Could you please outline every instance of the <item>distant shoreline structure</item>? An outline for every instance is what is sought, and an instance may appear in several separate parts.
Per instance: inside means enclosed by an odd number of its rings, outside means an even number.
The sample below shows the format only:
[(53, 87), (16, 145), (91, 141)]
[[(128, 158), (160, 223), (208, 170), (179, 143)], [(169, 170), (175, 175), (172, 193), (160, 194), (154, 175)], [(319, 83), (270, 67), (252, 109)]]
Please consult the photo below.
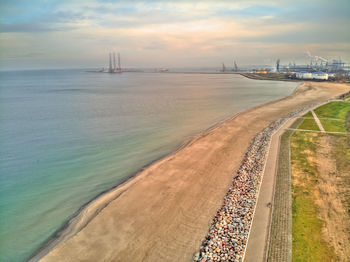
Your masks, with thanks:
[(159, 73), (173, 73), (196, 74), (239, 74), (250, 79), (261, 80), (293, 81), (321, 81), (344, 82), (350, 82), (350, 68), (347, 63), (341, 61), (335, 60), (331, 63), (327, 63), (304, 65), (289, 64), (288, 66), (280, 65), (280, 59), (277, 60), (275, 67), (267, 66), (259, 66), (257, 65), (251, 68), (247, 67), (239, 68), (235, 60), (233, 60), (232, 67), (226, 67), (224, 63), (222, 63), (222, 68), (211, 68), (211, 70), (188, 70), (161, 68), (127, 69), (123, 70), (121, 67), (120, 54), (119, 52), (117, 57), (118, 67), (116, 64), (116, 59), (115, 53), (109, 53), (109, 69), (102, 68), (101, 70), (93, 71), (88, 72), (92, 72), (115, 73), (130, 72)]
[(120, 53), (117, 54), (118, 63), (118, 67), (116, 67), (116, 63), (115, 54), (113, 51), (113, 66), (112, 63), (112, 53), (109, 53), (109, 68), (107, 69), (101, 68), (103, 69), (98, 72), (109, 73), (122, 73), (123, 71), (121, 67), (120, 57)]

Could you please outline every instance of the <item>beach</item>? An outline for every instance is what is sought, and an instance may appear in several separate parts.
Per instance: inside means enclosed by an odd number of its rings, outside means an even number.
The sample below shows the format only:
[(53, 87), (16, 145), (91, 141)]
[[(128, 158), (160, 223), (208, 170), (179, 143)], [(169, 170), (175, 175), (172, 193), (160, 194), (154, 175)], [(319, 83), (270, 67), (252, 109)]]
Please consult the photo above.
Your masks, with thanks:
[[(1, 138), (3, 142), (0, 152), (0, 172), (4, 180), (0, 187), (0, 203), (4, 219), (1, 224), (0, 237), (6, 241), (0, 246), (1, 261), (25, 261), (58, 232), (90, 202), (134, 176), (146, 167), (176, 151), (198, 134), (234, 115), (256, 106), (282, 98), (292, 93), (300, 83), (289, 83), (274, 81), (255, 81), (235, 74), (171, 74), (149, 73), (128, 73), (117, 75), (91, 73), (80, 70), (71, 71), (57, 70), (23, 72), (19, 75), (14, 72), (1, 74), (3, 80), (0, 85), (3, 93), (2, 113), (0, 119), (2, 129)], [(25, 104), (18, 108), (18, 100), (22, 97), (26, 97)], [(64, 85), (60, 84), (63, 78), (67, 81)], [(29, 109), (24, 111), (22, 107)]]
[(307, 82), (296, 89), (294, 93), (285, 98), (256, 107), (232, 117), (196, 137), (186, 145), (177, 151), (151, 165), (123, 184), (94, 200), (81, 211), (61, 233), (59, 237), (50, 242), (33, 260), (48, 261), (191, 261), (199, 248), (208, 230), (217, 211), (222, 205), (223, 199), (232, 183), (232, 181), (253, 138), (271, 123), (301, 108), (311, 104), (320, 102), (349, 91), (349, 86), (344, 84), (323, 83), (317, 82)]

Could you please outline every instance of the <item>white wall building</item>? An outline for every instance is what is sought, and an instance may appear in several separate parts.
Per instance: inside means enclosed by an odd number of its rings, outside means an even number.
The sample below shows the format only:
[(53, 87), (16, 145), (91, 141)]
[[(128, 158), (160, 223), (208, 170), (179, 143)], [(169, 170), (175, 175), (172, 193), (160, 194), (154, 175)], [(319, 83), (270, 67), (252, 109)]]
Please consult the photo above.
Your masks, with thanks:
[(303, 71), (299, 72), (296, 72), (296, 78), (299, 79), (307, 79), (312, 80), (310, 79), (319, 80), (328, 80), (328, 74), (323, 72), (316, 72), (312, 73), (310, 72)]
[(301, 79), (312, 79), (312, 73), (303, 71), (299, 72), (296, 72), (296, 78)]
[(314, 72), (316, 73), (312, 73), (312, 78), (316, 80), (328, 80), (328, 74), (323, 72)]

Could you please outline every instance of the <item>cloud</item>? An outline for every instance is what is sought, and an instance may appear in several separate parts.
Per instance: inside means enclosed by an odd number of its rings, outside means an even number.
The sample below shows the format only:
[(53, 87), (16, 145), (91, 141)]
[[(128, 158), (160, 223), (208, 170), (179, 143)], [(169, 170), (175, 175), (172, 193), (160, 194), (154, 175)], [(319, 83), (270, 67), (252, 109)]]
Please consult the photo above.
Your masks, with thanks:
[(337, 0), (336, 4), (323, 0), (299, 0), (278, 2), (273, 0), (199, 1), (135, 1), (83, 0), (70, 1), (66, 0), (34, 0), (30, 1), (22, 0), (2, 0), (0, 4), (0, 46), (2, 51), (2, 59), (21, 60), (36, 63), (55, 60), (68, 63), (66, 66), (80, 64), (86, 66), (100, 65), (105, 63), (105, 54), (113, 50), (122, 52), (125, 64), (145, 66), (175, 66), (183, 63), (196, 65), (220, 63), (232, 55), (246, 61), (246, 63), (274, 61), (276, 56), (285, 59), (305, 58), (302, 54), (308, 49), (313, 55), (326, 56), (341, 56), (350, 59), (350, 36), (347, 32), (350, 24), (348, 0)]
[(57, 12), (53, 12), (36, 19), (32, 19), (31, 21), (23, 22), (0, 23), (0, 32), (4, 32), (8, 33), (12, 32), (16, 33), (20, 32), (35, 33), (49, 32), (56, 31), (64, 31), (64, 30), (68, 31), (76, 28), (84, 22), (92, 17), (87, 16), (80, 12), (59, 11)]
[(71, 30), (75, 28), (72, 26), (61, 26), (53, 24), (48, 23), (36, 22), (31, 22), (29, 23), (18, 23), (4, 24), (0, 24), (0, 32), (5, 33), (20, 33), (18, 32), (24, 33), (22, 32), (29, 33), (45, 33), (55, 31), (62, 31)]

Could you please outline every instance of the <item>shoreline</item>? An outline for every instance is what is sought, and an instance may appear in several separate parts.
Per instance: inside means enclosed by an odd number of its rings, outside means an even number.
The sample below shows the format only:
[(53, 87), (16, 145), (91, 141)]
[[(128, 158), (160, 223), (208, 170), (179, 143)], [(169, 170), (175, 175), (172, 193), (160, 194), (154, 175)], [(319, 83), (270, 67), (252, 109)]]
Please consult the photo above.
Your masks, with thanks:
[[(295, 89), (293, 93), (286, 97), (254, 107), (245, 111), (236, 114), (216, 124), (190, 139), (173, 152), (151, 163), (143, 168), (133, 176), (128, 179), (123, 183), (114, 187), (106, 192), (102, 193), (94, 199), (89, 202), (76, 212), (77, 213), (64, 227), (57, 231), (56, 238), (50, 241), (37, 252), (29, 261), (36, 261), (47, 254), (56, 249), (59, 245), (75, 236), (77, 233), (82, 231), (94, 218), (98, 217), (102, 210), (114, 201), (122, 196), (134, 185), (140, 182), (144, 178), (150, 175), (144, 172), (149, 169), (153, 169), (172, 158), (174, 158), (178, 153), (191, 146), (200, 140), (213, 133), (218, 129), (229, 122), (233, 121), (243, 115), (247, 115), (253, 111), (281, 102), (297, 94), (301, 87), (306, 85), (304, 84)], [(77, 229), (72, 231), (72, 227)]]
[[(119, 190), (128, 183), (132, 183), (132, 180), (136, 179), (144, 170), (174, 155), (197, 140), (206, 135), (225, 122), (233, 119), (244, 113), (260, 108), (284, 99), (289, 96), (294, 94), (303, 83), (301, 81), (298, 86), (294, 89), (292, 93), (285, 97), (252, 107), (246, 110), (239, 112), (227, 117), (207, 128), (201, 131), (197, 134), (189, 137), (177, 148), (171, 152), (152, 161), (139, 169), (139, 170), (128, 177), (120, 183), (100, 193), (84, 204), (59, 228), (47, 239), (44, 242), (26, 261), (31, 262), (38, 261), (46, 255), (58, 245), (77, 233), (81, 230), (95, 217), (99, 214), (101, 210), (107, 206), (111, 202), (119, 197), (125, 191), (123, 191), (115, 197), (110, 196), (114, 191)], [(97, 201), (104, 197), (108, 198), (101, 203), (97, 203)], [(88, 217), (84, 217), (85, 212), (89, 212), (94, 211)]]
[[(260, 80), (275, 81), (292, 82), (309, 82), (304, 80), (306, 79), (287, 79), (272, 78), (264, 77), (260, 75), (258, 75), (251, 73), (240, 73), (240, 75), (245, 77), (249, 79), (256, 80)], [(310, 82), (314, 82), (316, 81), (312, 81)]]

